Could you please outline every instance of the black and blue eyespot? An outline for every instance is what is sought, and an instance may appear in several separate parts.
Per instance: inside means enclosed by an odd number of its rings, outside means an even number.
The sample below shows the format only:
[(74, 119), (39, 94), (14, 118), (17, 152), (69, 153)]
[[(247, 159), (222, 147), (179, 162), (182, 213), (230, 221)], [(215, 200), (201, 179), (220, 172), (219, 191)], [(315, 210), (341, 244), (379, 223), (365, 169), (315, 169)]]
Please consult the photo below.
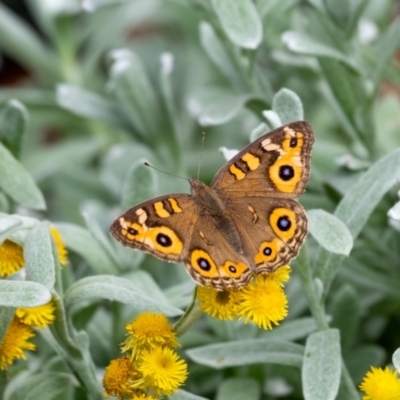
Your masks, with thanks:
[(293, 167), (289, 165), (281, 165), (279, 169), (279, 177), (284, 181), (288, 181), (292, 179), (294, 177), (295, 173)]
[(277, 227), (282, 231), (288, 231), (291, 227), (292, 224), (288, 216), (281, 216), (280, 218), (279, 216), (277, 223)]
[(156, 240), (159, 245), (163, 247), (168, 247), (172, 245), (172, 241), (170, 237), (162, 233), (158, 233), (156, 237)]

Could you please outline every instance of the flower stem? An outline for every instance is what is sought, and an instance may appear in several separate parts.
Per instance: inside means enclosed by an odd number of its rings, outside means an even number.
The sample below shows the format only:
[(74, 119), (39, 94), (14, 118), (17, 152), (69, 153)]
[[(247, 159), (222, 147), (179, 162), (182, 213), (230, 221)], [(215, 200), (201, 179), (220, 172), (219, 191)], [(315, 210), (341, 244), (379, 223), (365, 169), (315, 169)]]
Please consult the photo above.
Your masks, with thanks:
[(174, 326), (174, 329), (178, 337), (184, 334), (203, 314), (203, 312), (200, 308), (198, 302), (196, 298), (197, 290), (197, 286), (194, 292), (193, 299), (191, 303), (183, 315), (176, 323)]

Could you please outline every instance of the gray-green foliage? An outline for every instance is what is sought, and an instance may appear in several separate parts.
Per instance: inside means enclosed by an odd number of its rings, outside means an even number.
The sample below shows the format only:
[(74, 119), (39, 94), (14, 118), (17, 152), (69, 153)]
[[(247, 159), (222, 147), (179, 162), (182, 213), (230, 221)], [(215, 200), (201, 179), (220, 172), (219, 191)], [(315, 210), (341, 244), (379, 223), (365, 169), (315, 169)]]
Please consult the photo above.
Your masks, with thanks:
[[(272, 331), (263, 331), (242, 323), (203, 318), (178, 340), (183, 343), (182, 355), (191, 361), (187, 385), (169, 398), (176, 400), (225, 399), (360, 399), (357, 386), (371, 365), (377, 366), (391, 363), (400, 371), (399, 350), (392, 354), (398, 335), (396, 328), (400, 299), (400, 240), (397, 193), (400, 171), (400, 102), (391, 88), (400, 85), (399, 70), (392, 57), (400, 44), (400, 19), (395, 17), (396, 1), (334, 0), (283, 1), (219, 0), (98, 0), (46, 2), (35, 0), (26, 3), (40, 33), (6, 6), (0, 4), (0, 51), (22, 65), (29, 72), (29, 84), (0, 87), (0, 243), (8, 239), (24, 247), (25, 272), (0, 280), (0, 339), (4, 336), (17, 308), (46, 304), (51, 298), (56, 308), (56, 323), (41, 333), (37, 351), (29, 357), (32, 369), (21, 363), (7, 375), (0, 372), (0, 397), (7, 399), (102, 399), (98, 377), (112, 358), (119, 357), (118, 346), (124, 339), (124, 325), (141, 311), (154, 310), (177, 319), (190, 303), (194, 287), (181, 266), (170, 265), (123, 247), (110, 238), (108, 230), (113, 219), (135, 203), (161, 194), (188, 191), (187, 182), (143, 166), (144, 161), (166, 172), (185, 177), (195, 177), (201, 159), (200, 178), (208, 183), (224, 161), (218, 150), (228, 159), (250, 141), (287, 122), (304, 119), (312, 124), (316, 138), (312, 158), (312, 171), (307, 190), (300, 200), (307, 211), (310, 235), (293, 267), (292, 277), (285, 289), (289, 300), (289, 317)], [(69, 264), (62, 271), (49, 226), (57, 227), (69, 251)], [(206, 132), (204, 150), (200, 151), (202, 132)], [(383, 338), (392, 345), (385, 348)]]

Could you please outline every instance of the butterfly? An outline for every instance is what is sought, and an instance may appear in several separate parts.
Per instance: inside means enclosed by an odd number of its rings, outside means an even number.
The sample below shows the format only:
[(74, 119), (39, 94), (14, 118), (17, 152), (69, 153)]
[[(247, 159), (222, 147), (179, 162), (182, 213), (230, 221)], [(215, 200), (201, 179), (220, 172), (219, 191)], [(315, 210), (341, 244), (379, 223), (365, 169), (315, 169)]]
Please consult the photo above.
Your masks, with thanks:
[(247, 284), (254, 275), (272, 272), (289, 262), (297, 254), (307, 235), (307, 217), (302, 207), (295, 199), (303, 193), (309, 177), (311, 151), (314, 140), (312, 128), (307, 122), (297, 121), (278, 128), (265, 134), (244, 148), (218, 171), (209, 187), (197, 179), (190, 179), (191, 194), (178, 193), (165, 195), (151, 199), (129, 209), (113, 222), (110, 229), (111, 235), (125, 246), (144, 251), (168, 262), (183, 262), (189, 274), (201, 285), (210, 285), (216, 289), (239, 288)]

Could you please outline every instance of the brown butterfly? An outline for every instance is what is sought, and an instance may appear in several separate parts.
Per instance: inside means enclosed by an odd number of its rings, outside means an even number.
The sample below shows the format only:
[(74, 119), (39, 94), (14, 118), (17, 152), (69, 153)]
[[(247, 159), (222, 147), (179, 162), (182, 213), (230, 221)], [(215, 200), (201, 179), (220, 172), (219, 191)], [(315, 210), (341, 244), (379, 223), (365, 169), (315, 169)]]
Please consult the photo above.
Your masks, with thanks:
[(307, 218), (301, 205), (294, 199), (304, 192), (310, 174), (310, 157), (314, 136), (310, 125), (306, 122), (298, 121), (278, 128), (264, 135), (247, 146), (220, 169), (209, 186), (196, 179), (190, 179), (191, 194), (169, 194), (146, 201), (128, 210), (113, 222), (110, 233), (124, 245), (150, 253), (163, 260), (174, 262), (183, 262), (189, 274), (201, 285), (210, 285), (219, 290), (247, 285), (253, 275), (275, 271), (296, 256), (307, 235)]

